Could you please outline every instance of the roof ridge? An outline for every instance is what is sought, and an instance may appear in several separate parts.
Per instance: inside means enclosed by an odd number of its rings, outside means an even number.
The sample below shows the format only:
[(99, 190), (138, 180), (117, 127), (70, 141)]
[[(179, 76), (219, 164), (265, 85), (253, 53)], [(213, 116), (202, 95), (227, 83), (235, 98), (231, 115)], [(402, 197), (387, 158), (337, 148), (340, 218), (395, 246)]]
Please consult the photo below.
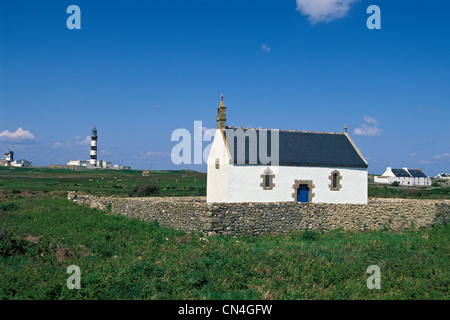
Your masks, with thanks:
[(267, 130), (271, 131), (276, 130), (284, 132), (289, 132), (308, 133), (327, 134), (339, 134), (344, 135), (344, 133), (342, 132), (326, 132), (314, 131), (296, 130), (277, 129), (258, 128), (240, 127), (230, 126), (226, 126), (226, 128), (239, 129), (245, 129), (250, 130), (248, 129), (259, 130)]

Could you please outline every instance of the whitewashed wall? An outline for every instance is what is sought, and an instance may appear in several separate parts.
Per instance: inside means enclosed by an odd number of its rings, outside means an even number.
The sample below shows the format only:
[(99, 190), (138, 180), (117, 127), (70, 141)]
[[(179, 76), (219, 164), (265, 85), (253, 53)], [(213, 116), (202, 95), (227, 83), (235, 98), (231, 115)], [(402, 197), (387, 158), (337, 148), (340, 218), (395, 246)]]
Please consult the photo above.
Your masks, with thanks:
[(394, 181), (398, 181), (398, 178), (394, 176), (395, 177), (387, 177), (379, 176), (375, 176), (374, 181), (374, 182), (379, 183), (390, 184), (394, 182)]
[[(229, 188), (228, 186), (229, 178), (230, 156), (225, 143), (225, 139), (221, 130), (216, 130), (215, 135), (207, 162), (207, 202), (228, 202), (228, 192)], [(220, 168), (216, 170), (215, 165), (216, 159), (219, 159)]]
[[(260, 166), (230, 165), (228, 174), (229, 178), (228, 202), (265, 202), (288, 201), (294, 201), (292, 195), (294, 192), (293, 185), (296, 180), (312, 180), (314, 185), (312, 202), (317, 203), (321, 202), (328, 203), (342, 203), (367, 204), (367, 169), (357, 168), (344, 168), (302, 167), (290, 167), (286, 166), (278, 167), (269, 167), (275, 175), (273, 182), (276, 186), (271, 190), (264, 190), (260, 185), (262, 181), (261, 175), (268, 166)], [(329, 177), (334, 170), (338, 170), (342, 178), (340, 181), (342, 188), (338, 191), (331, 191), (329, 186), (331, 182)]]
[(380, 183), (391, 184), (395, 181), (399, 182), (400, 185), (407, 186), (426, 186), (431, 185), (431, 180), (430, 178), (418, 177), (414, 178), (410, 177), (375, 177), (373, 182)]

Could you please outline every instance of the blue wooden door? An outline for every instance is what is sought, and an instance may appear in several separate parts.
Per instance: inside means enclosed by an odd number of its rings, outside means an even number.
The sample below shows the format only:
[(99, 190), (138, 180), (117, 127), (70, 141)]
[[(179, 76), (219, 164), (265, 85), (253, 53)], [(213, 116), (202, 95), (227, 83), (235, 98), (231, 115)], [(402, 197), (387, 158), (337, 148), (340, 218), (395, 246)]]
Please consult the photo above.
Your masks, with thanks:
[(309, 189), (308, 185), (304, 184), (300, 184), (297, 190), (297, 201), (300, 202), (309, 202), (309, 193), (310, 189)]

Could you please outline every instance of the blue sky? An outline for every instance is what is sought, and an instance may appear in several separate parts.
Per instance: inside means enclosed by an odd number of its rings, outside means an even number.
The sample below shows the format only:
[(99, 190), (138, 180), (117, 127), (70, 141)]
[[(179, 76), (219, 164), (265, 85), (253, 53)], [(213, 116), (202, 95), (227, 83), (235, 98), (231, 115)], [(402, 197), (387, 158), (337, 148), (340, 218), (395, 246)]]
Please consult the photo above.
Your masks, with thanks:
[[(242, 1), (233, 0), (221, 1), (157, 1), (42, 0), (38, 1), (1, 1), (0, 6), (0, 152), (14, 150), (16, 157), (31, 160), (34, 165), (66, 164), (70, 159), (89, 159), (88, 137), (93, 124), (98, 128), (99, 158), (141, 169), (191, 169), (205, 171), (205, 165), (173, 165), (170, 156), (171, 150), (178, 143), (171, 141), (171, 133), (178, 128), (187, 128), (193, 135), (194, 121), (202, 121), (204, 128), (215, 128), (216, 109), (223, 93), (229, 125), (296, 130), (342, 132), (346, 123), (352, 138), (369, 163), (369, 173), (382, 174), (386, 166), (420, 168), (430, 175), (450, 171), (450, 40), (450, 1), (352, 0), (336, 0)], [(373, 4), (381, 8), (381, 30), (370, 30), (366, 27), (367, 7)], [(69, 30), (66, 25), (68, 5), (77, 4), (81, 10), (81, 30)]]

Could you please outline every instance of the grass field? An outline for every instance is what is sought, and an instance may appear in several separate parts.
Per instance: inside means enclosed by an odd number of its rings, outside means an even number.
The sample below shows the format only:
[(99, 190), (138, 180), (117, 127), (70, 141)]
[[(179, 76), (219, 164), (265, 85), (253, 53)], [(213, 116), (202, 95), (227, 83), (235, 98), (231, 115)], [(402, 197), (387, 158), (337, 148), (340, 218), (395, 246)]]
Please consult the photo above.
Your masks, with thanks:
[[(153, 196), (206, 196), (206, 173), (191, 171), (150, 171), (149, 176), (142, 176), (142, 170), (91, 170), (77, 171), (65, 169), (31, 168), (0, 167), (0, 192), (7, 193), (17, 193), (21, 192), (30, 193), (57, 193), (64, 196), (67, 191), (79, 191), (99, 196), (116, 196), (125, 197), (135, 187), (149, 185), (155, 185), (160, 189)], [(399, 187), (369, 183), (368, 193), (369, 197), (380, 198), (403, 198), (426, 199), (450, 199), (450, 188), (442, 185), (438, 187)]]
[(142, 176), (142, 171), (138, 170), (89, 170), (77, 171), (66, 169), (29, 168), (0, 167), (0, 190), (18, 193), (26, 191), (29, 192), (43, 192), (64, 193), (70, 190), (86, 192), (93, 195), (118, 196), (128, 196), (128, 193), (133, 187), (147, 185), (156, 185), (160, 189), (154, 196), (202, 196), (206, 195), (206, 174), (194, 171), (150, 171), (149, 176)]
[(450, 199), (450, 188), (439, 184), (439, 186), (420, 187), (398, 186), (382, 185), (371, 183), (368, 188), (368, 196), (374, 198), (392, 198), (415, 199)]
[[(43, 198), (18, 198), (3, 205), (0, 215), (0, 299), (449, 299), (449, 243), (450, 229), (449, 225), (398, 233), (383, 231), (360, 233), (336, 231), (325, 234), (307, 232), (285, 236), (247, 237), (236, 238), (220, 236), (205, 238), (200, 234), (177, 231), (161, 228), (155, 223), (147, 223), (79, 206), (61, 198), (52, 199)], [(381, 272), (381, 290), (370, 290), (366, 287), (367, 269), (371, 265), (379, 265)], [(81, 268), (81, 290), (70, 290), (65, 286), (69, 275), (65, 271), (70, 264)]]
[[(53, 170), (41, 168), (17, 169), (1, 168), (0, 176), (0, 299), (449, 299), (450, 226), (446, 225), (401, 232), (382, 231), (364, 232), (335, 231), (324, 234), (308, 231), (287, 236), (237, 237), (218, 236), (206, 238), (197, 233), (188, 233), (160, 227), (155, 223), (148, 223), (77, 205), (66, 199), (66, 190), (78, 190), (100, 195), (126, 196), (129, 188), (150, 183), (159, 185), (158, 195), (203, 195), (206, 177), (204, 173), (179, 171), (154, 172), (148, 177), (143, 177), (139, 171), (87, 171)], [(370, 265), (378, 265), (381, 271), (381, 290), (369, 290), (365, 284), (369, 275), (365, 272)], [(81, 289), (68, 290), (66, 284), (69, 275), (66, 271), (69, 265), (78, 265), (81, 271)]]

